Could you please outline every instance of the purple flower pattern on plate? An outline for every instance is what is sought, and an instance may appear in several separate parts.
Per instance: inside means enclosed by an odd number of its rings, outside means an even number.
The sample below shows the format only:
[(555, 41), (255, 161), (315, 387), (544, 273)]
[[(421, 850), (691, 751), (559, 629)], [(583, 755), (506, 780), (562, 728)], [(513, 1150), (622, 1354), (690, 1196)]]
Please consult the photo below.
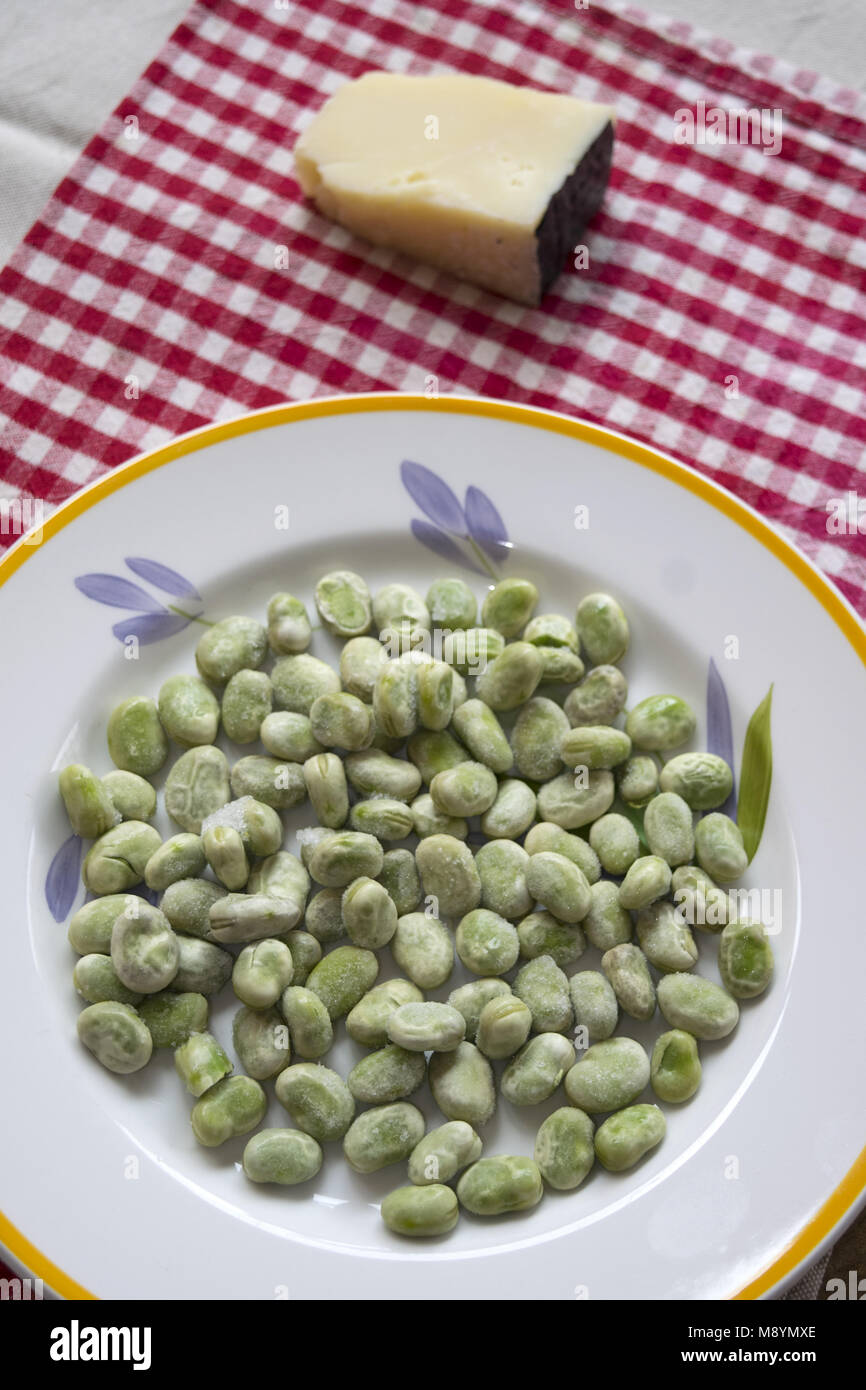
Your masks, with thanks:
[(463, 505), (448, 484), (434, 472), (425, 466), (405, 459), (400, 466), (401, 481), (405, 489), (427, 519), (413, 518), (410, 524), (411, 532), (419, 542), (443, 559), (497, 581), (499, 577), (496, 568), (508, 559), (511, 547), (504, 521), (490, 498), (480, 488), (469, 486)]
[(204, 621), (201, 597), (192, 582), (176, 571), (156, 561), (142, 557), (129, 557), (124, 560), (130, 571), (161, 592), (169, 594), (176, 602), (166, 604), (140, 585), (125, 577), (106, 573), (91, 573), (75, 577), (75, 586), (85, 596), (106, 606), (129, 610), (133, 615), (111, 626), (114, 635), (121, 643), (133, 637), (142, 645), (149, 645), (174, 635), (195, 621)]

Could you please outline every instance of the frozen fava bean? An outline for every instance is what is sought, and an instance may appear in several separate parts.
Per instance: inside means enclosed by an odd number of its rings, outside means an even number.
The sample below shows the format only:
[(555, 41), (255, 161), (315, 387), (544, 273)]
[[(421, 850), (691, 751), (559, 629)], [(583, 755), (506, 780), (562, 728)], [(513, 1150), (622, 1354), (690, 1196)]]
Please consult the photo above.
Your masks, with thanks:
[[(427, 606), (417, 591), (407, 584), (393, 583), (385, 586), (377, 592), (373, 601), (373, 618), (380, 635), (380, 640), (388, 644), (408, 643), (414, 635), (429, 631), (431, 619)], [(404, 649), (402, 645), (392, 655)]]
[(317, 1060), (327, 1053), (333, 1043), (333, 1028), (329, 1013), (319, 996), (302, 986), (291, 985), (283, 991), (280, 1001), (280, 1010), (288, 1027), (292, 1051), (294, 1055), (308, 1061)]
[(228, 1057), (213, 1035), (207, 1032), (193, 1034), (176, 1048), (174, 1055), (175, 1070), (189, 1093), (199, 1098), (232, 1072), (232, 1065)]
[(541, 852), (531, 856), (526, 871), (527, 887), (533, 899), (544, 906), (561, 922), (574, 923), (582, 921), (587, 915), (590, 905), (590, 886), (578, 865), (564, 856), (551, 852)]
[(108, 789), (87, 767), (81, 764), (70, 764), (59, 773), (58, 786), (73, 832), (85, 839), (97, 839), (118, 823), (119, 813), (114, 805)]
[(240, 1063), (248, 1075), (259, 1081), (272, 1078), (288, 1066), (291, 1059), (289, 1031), (284, 1021), (275, 1009), (256, 1010), (243, 1006), (235, 1014), (233, 1022), (233, 1044)]
[(78, 1038), (105, 1068), (117, 1074), (130, 1074), (143, 1068), (150, 1059), (153, 1045), (150, 1032), (133, 1007), (118, 1001), (109, 1000), (88, 1005), (79, 1015), (77, 1023)]
[(239, 760), (233, 767), (230, 774), (231, 788), (235, 799), (250, 797), (276, 810), (288, 809), (303, 802), (307, 794), (306, 782), (301, 767), (297, 764), (262, 755), (250, 755)]
[(346, 775), (353, 788), (364, 797), (381, 797), (408, 803), (419, 793), (422, 781), (420, 772), (413, 764), (402, 759), (393, 757), (381, 749), (372, 749), (350, 753), (345, 760)]
[(239, 671), (245, 669), (256, 670), (261, 666), (267, 654), (268, 646), (267, 631), (256, 620), (243, 616), (232, 616), (216, 623), (208, 629), (200, 639), (196, 648), (195, 659), (199, 674), (206, 680), (217, 686), (223, 686)]
[(470, 761), (439, 773), (433, 779), (430, 785), (430, 794), (437, 809), (445, 815), (457, 817), (469, 817), (482, 814), (492, 806), (497, 796), (498, 784), (495, 774), (483, 764)]
[(582, 838), (549, 821), (543, 821), (532, 826), (526, 835), (524, 845), (526, 852), (531, 855), (544, 852), (551, 852), (559, 854), (571, 860), (581, 869), (590, 885), (595, 884), (601, 877), (602, 867), (596, 851)]
[(281, 850), (260, 860), (251, 871), (248, 883), (248, 893), (261, 894), (285, 900), (295, 900), (301, 907), (306, 899), (310, 886), (310, 877), (302, 862), (294, 855), (287, 851)]
[(457, 672), (453, 671), (452, 691), (453, 703), (453, 711), (455, 711), (468, 701), (468, 688), (466, 679)]
[(651, 853), (663, 859), (673, 868), (686, 864), (694, 857), (695, 844), (692, 811), (682, 797), (672, 792), (662, 792), (650, 801), (644, 813), (644, 830)]
[(353, 1040), (369, 1048), (381, 1048), (388, 1044), (388, 1022), (395, 1011), (403, 1005), (422, 1001), (423, 997), (421, 990), (409, 980), (393, 978), (370, 989), (346, 1017), (346, 1031)]
[(292, 1065), (279, 1073), (275, 1083), (276, 1097), (298, 1128), (313, 1137), (319, 1144), (340, 1141), (349, 1129), (355, 1114), (355, 1102), (345, 1082), (336, 1072), (318, 1063), (305, 1062)]
[(154, 1048), (177, 1047), (192, 1034), (206, 1031), (209, 1017), (208, 999), (198, 993), (187, 992), (158, 994), (145, 998), (137, 1011), (150, 1032)]
[(585, 1030), (586, 1039), (590, 1044), (607, 1039), (614, 1033), (619, 1019), (619, 1008), (615, 992), (608, 979), (600, 971), (588, 970), (577, 973), (570, 978), (569, 985), (574, 1014), (575, 1031)]
[(244, 669), (235, 673), (226, 684), (222, 697), (221, 708), (223, 728), (227, 736), (236, 743), (245, 744), (258, 741), (263, 720), (271, 713), (273, 693), (269, 676), (264, 672)]
[(349, 822), (352, 829), (375, 836), (378, 840), (397, 841), (407, 838), (414, 831), (414, 819), (412, 810), (404, 802), (384, 797), (374, 797), (368, 800), (356, 802), (350, 811)]
[(305, 652), (284, 656), (277, 661), (271, 673), (274, 703), (277, 709), (298, 713), (308, 716), (316, 699), (323, 695), (335, 693), (340, 689), (339, 675), (326, 663)]
[(544, 697), (533, 697), (521, 708), (512, 730), (511, 743), (515, 764), (521, 775), (535, 782), (546, 782), (561, 772), (562, 762), (559, 751), (563, 738), (569, 729), (568, 719), (558, 704)]
[(96, 896), (115, 895), (139, 884), (143, 878), (147, 862), (161, 844), (161, 837), (154, 827), (145, 822), (125, 821), (114, 826), (94, 842), (83, 861), (82, 876), (85, 887)]
[(338, 831), (319, 825), (300, 828), (296, 833), (296, 838), (299, 848), (300, 859), (305, 868), (309, 871), (311, 860), (316, 849), (326, 840), (334, 837)]
[(294, 929), (284, 934), (281, 938), (288, 947), (292, 956), (293, 964), (293, 985), (302, 986), (306, 984), (309, 974), (322, 957), (322, 949), (320, 943), (308, 932), (298, 929)]
[(537, 648), (530, 643), (515, 641), (506, 646), (499, 656), (490, 661), (477, 680), (476, 692), (478, 697), (496, 711), (508, 711), (516, 709), (532, 696), (542, 677), (544, 669), (543, 660)]
[(482, 1012), (489, 1000), (512, 995), (511, 986), (503, 979), (495, 977), (473, 981), (452, 991), (448, 997), (448, 1003), (463, 1015), (466, 1025), (466, 1041), (475, 1042)]
[(206, 939), (211, 935), (209, 912), (213, 903), (227, 895), (227, 890), (221, 885), (202, 878), (186, 878), (170, 884), (165, 890), (160, 902), (160, 907), (175, 931), (191, 936)]
[(295, 901), (275, 898), (267, 894), (245, 894), (232, 892), (215, 901), (208, 910), (211, 935), (214, 941), (228, 943), (244, 943), (281, 935), (291, 930), (302, 917), (302, 906)]
[(379, 961), (373, 952), (353, 946), (338, 946), (320, 960), (311, 970), (306, 982), (308, 988), (320, 997), (333, 1021), (346, 1015), (373, 985), (379, 972)]
[(614, 598), (604, 593), (594, 593), (585, 597), (577, 608), (576, 623), (581, 651), (585, 653), (593, 667), (617, 663), (624, 655), (629, 645), (629, 626), (622, 608)]
[(343, 893), (341, 907), (343, 920), (348, 936), (355, 945), (373, 950), (379, 949), (390, 941), (396, 931), (398, 916), (394, 903), (384, 886), (370, 877), (360, 877), (350, 884)]
[(441, 1112), (450, 1120), (462, 1120), (473, 1126), (486, 1124), (492, 1117), (496, 1107), (496, 1086), (493, 1072), (488, 1060), (476, 1046), (464, 1040), (453, 1051), (434, 1053), (429, 1062), (428, 1078), (432, 1095)]
[(167, 678), (160, 688), (157, 701), (159, 718), (166, 733), (183, 747), (188, 748), (212, 744), (216, 738), (220, 719), (220, 705), (215, 695), (200, 677), (186, 674), (181, 674)]
[(527, 1006), (513, 994), (507, 993), (489, 1000), (484, 1006), (479, 1016), (476, 1041), (479, 1050), (492, 1060), (500, 1060), (511, 1057), (526, 1043), (532, 1025), (532, 1016)]
[(429, 731), (425, 730), (413, 735), (408, 741), (406, 750), (409, 758), (421, 774), (423, 782), (428, 785), (438, 773), (471, 760), (470, 754), (449, 731)]
[(625, 762), (631, 754), (631, 741), (627, 734), (609, 725), (581, 725), (569, 729), (562, 737), (560, 743), (560, 756), (563, 763), (570, 768), (585, 767), (591, 769), (611, 769)]
[(437, 917), (417, 911), (398, 918), (396, 931), (389, 944), (395, 963), (422, 990), (439, 988), (451, 975), (454, 962), (454, 946), (451, 936), (443, 924)]
[(664, 1138), (666, 1127), (664, 1115), (656, 1105), (643, 1104), (628, 1107), (609, 1117), (599, 1128), (595, 1136), (595, 1151), (600, 1162), (609, 1172), (620, 1172), (632, 1167)]
[(229, 769), (225, 754), (219, 749), (209, 745), (190, 748), (175, 762), (168, 775), (164, 790), (164, 804), (168, 814), (183, 831), (200, 834), (203, 822), (229, 802), (231, 795)]
[(544, 821), (552, 822), (565, 830), (575, 830), (591, 823), (609, 810), (614, 798), (614, 775), (608, 770), (589, 770), (588, 773), (565, 772), (542, 785), (537, 792), (538, 813)]
[(614, 1111), (631, 1104), (644, 1089), (650, 1078), (650, 1061), (643, 1047), (636, 1041), (628, 1037), (612, 1037), (593, 1044), (566, 1074), (564, 1085), (569, 1100), (573, 1105), (590, 1114)]
[(531, 910), (532, 899), (526, 884), (526, 873), (529, 857), (523, 847), (511, 840), (497, 839), (488, 842), (480, 847), (475, 857), (475, 864), (481, 886), (481, 906), (508, 919), (521, 917)]
[(573, 1012), (571, 1004), (567, 978), (551, 958), (545, 955), (530, 961), (519, 970), (513, 984), (513, 991), (531, 1010), (533, 1021), (533, 1031), (539, 1033), (564, 1033), (569, 1031), (573, 1024)]
[(390, 1041), (411, 1052), (451, 1051), (463, 1040), (465, 1033), (465, 1020), (460, 1012), (449, 1005), (432, 1001), (422, 1002), (404, 1003), (391, 1014), (387, 1024), (387, 1031)]
[(557, 1191), (571, 1191), (580, 1186), (591, 1170), (595, 1160), (593, 1121), (581, 1110), (572, 1106), (564, 1106), (553, 1112), (541, 1125), (536, 1136), (534, 1159), (544, 1180)]
[(542, 1176), (534, 1160), (525, 1156), (499, 1156), (481, 1159), (465, 1171), (456, 1187), (459, 1204), (473, 1214), (480, 1216), (496, 1216), (532, 1208), (540, 1201), (543, 1194)]
[(491, 838), (516, 839), (526, 831), (535, 819), (536, 809), (536, 795), (528, 784), (518, 779), (506, 778), (499, 783), (496, 798), (492, 806), (481, 816), (481, 831)]
[(543, 955), (549, 956), (561, 970), (576, 963), (585, 952), (586, 942), (580, 925), (559, 922), (549, 911), (533, 912), (522, 920), (517, 929), (521, 957), (527, 960), (535, 959)]
[(630, 910), (638, 910), (647, 906), (668, 893), (671, 882), (671, 869), (667, 861), (656, 855), (645, 855), (636, 859), (629, 868), (620, 886), (618, 895), (620, 906)]
[(323, 1159), (322, 1149), (313, 1137), (297, 1130), (271, 1128), (262, 1130), (252, 1136), (245, 1147), (242, 1163), (245, 1176), (253, 1182), (293, 1186), (309, 1181), (319, 1172)]
[(474, 626), (477, 621), (477, 600), (472, 591), (462, 579), (452, 578), (435, 580), (431, 585), (426, 596), (426, 605), (432, 623), (436, 628), (446, 631), (454, 631), (465, 630)]
[(519, 940), (516, 928), (503, 917), (487, 909), (478, 908), (465, 915), (459, 922), (455, 936), (455, 946), (462, 963), (473, 973), (486, 977), (505, 974), (515, 965), (519, 954)]
[(656, 992), (645, 955), (639, 947), (626, 943), (612, 948), (602, 956), (601, 967), (613, 989), (621, 1009), (631, 1017), (643, 1021), (652, 1019), (656, 1008)]
[(444, 835), (458, 839), (466, 839), (469, 831), (468, 821), (464, 818), (449, 816), (438, 810), (429, 794), (425, 794), (412, 801), (410, 808), (412, 815), (414, 832), (420, 841), (435, 835)]
[(575, 1061), (575, 1051), (569, 1040), (557, 1032), (538, 1033), (526, 1043), (505, 1069), (501, 1079), (501, 1093), (509, 1102), (517, 1106), (537, 1105), (551, 1097)]
[(237, 956), (232, 972), (232, 983), (235, 994), (242, 1003), (253, 1009), (266, 1009), (274, 1005), (293, 978), (293, 964), (291, 954), (286, 944), (274, 938), (267, 938), (245, 947)]
[(626, 719), (626, 731), (637, 750), (661, 752), (680, 746), (694, 735), (697, 720), (693, 710), (686, 701), (675, 695), (663, 694), (648, 697), (637, 704), (629, 713)]
[(593, 947), (603, 952), (631, 940), (633, 931), (632, 920), (628, 912), (620, 903), (618, 886), (608, 880), (602, 880), (590, 886), (590, 908), (581, 925), (586, 936)]
[(147, 778), (160, 770), (168, 755), (168, 741), (160, 720), (156, 703), (151, 698), (136, 696), (122, 701), (112, 712), (108, 720), (107, 733), (108, 751), (115, 766)]
[(423, 1052), (406, 1049), (392, 1042), (379, 1049), (370, 1052), (353, 1067), (347, 1078), (347, 1084), (355, 1100), (361, 1103), (382, 1105), (398, 1101), (412, 1094), (424, 1084), (426, 1073), (426, 1064)]
[(563, 708), (571, 726), (592, 725), (611, 725), (625, 706), (628, 693), (628, 685), (625, 677), (617, 666), (602, 663), (594, 667), (586, 676), (584, 680), (569, 693), (564, 702)]
[(598, 856), (601, 865), (605, 872), (619, 877), (625, 874), (640, 854), (640, 841), (636, 829), (625, 815), (611, 812), (601, 817), (591, 825), (589, 836), (590, 845)]
[(309, 715), (313, 735), (322, 746), (328, 748), (337, 747), (351, 751), (364, 750), (370, 745), (374, 730), (372, 709), (355, 695), (340, 691), (319, 696), (312, 704)]
[(364, 1112), (355, 1119), (345, 1135), (343, 1142), (344, 1155), (352, 1168), (358, 1173), (368, 1174), (407, 1158), (423, 1136), (425, 1128), (424, 1116), (414, 1105), (401, 1101), (392, 1104), (382, 1105)]
[(309, 870), (314, 881), (325, 887), (344, 888), (356, 878), (365, 876), (375, 879), (381, 870), (383, 861), (383, 851), (377, 839), (369, 834), (351, 831), (341, 831), (319, 842), (310, 857)]
[(360, 636), (352, 638), (346, 642), (341, 652), (339, 668), (341, 684), (346, 691), (370, 705), (372, 701), (376, 679), (381, 668), (388, 660), (388, 653), (376, 638), (368, 636)]
[(267, 1109), (267, 1097), (261, 1085), (249, 1076), (238, 1075), (224, 1078), (202, 1095), (193, 1108), (190, 1121), (197, 1142), (206, 1147), (217, 1147), (231, 1139), (248, 1133), (259, 1125)]
[(486, 627), (499, 631), (505, 638), (514, 638), (521, 632), (531, 618), (539, 598), (538, 588), (529, 581), (515, 578), (501, 581), (488, 591), (482, 606), (482, 622)]
[(442, 644), (443, 658), (462, 676), (476, 676), (482, 673), (490, 662), (494, 661), (505, 650), (506, 642), (502, 634), (493, 629), (481, 627), (473, 627), (446, 634)]
[(207, 996), (218, 994), (231, 976), (233, 961), (231, 954), (211, 942), (191, 937), (177, 936), (179, 958), (178, 970), (170, 985), (171, 990), (197, 993)]
[(723, 805), (730, 795), (733, 784), (732, 770), (723, 758), (707, 752), (694, 752), (679, 755), (666, 762), (660, 774), (659, 783), (661, 791), (679, 794), (693, 811), (713, 810)]
[(643, 808), (656, 793), (659, 787), (659, 770), (654, 758), (647, 754), (635, 754), (616, 769), (615, 776), (617, 789), (622, 800), (628, 807)]
[(450, 1187), (438, 1184), (432, 1184), (424, 1187), (410, 1186), (397, 1189), (386, 1196), (381, 1203), (381, 1216), (388, 1229), (399, 1235), (424, 1238), (446, 1234), (456, 1226), (459, 1215), (457, 1196)]
[(322, 944), (332, 944), (347, 935), (342, 910), (343, 890), (335, 888), (320, 889), (307, 904), (304, 920), (306, 930)]
[(249, 863), (241, 834), (238, 830), (226, 825), (215, 825), (202, 830), (202, 845), (208, 864), (219, 881), (232, 893), (239, 893), (246, 885), (249, 875)]
[(260, 738), (268, 753), (276, 759), (298, 764), (302, 764), (315, 755), (324, 751), (313, 735), (309, 715), (282, 710), (267, 715), (261, 724)]
[(454, 707), (454, 673), (449, 665), (443, 661), (427, 658), (417, 663), (417, 706), (418, 722), (421, 727), (434, 731), (444, 730), (451, 720)]
[(197, 877), (205, 868), (206, 858), (201, 839), (198, 835), (187, 832), (183, 832), (168, 839), (157, 848), (146, 862), (144, 870), (144, 880), (148, 888), (155, 891), (164, 891), (173, 884), (183, 880)]
[(739, 1020), (739, 1008), (736, 1001), (725, 989), (711, 981), (695, 974), (678, 972), (664, 975), (658, 986), (658, 1002), (662, 1015), (671, 1026), (688, 1032), (700, 1040), (711, 1041), (725, 1037), (733, 1030)]
[(472, 1127), (464, 1121), (449, 1121), (426, 1134), (414, 1148), (409, 1158), (408, 1175), (411, 1183), (421, 1187), (447, 1183), (462, 1169), (480, 1158), (483, 1146), (480, 1138)]
[(694, 865), (677, 867), (672, 876), (671, 886), (677, 914), (684, 923), (712, 934), (718, 933), (734, 915), (731, 902), (726, 891), (718, 887), (704, 870)]
[(140, 898), (130, 897), (114, 923), (111, 935), (111, 960), (119, 979), (130, 989), (141, 994), (152, 994), (166, 988), (176, 976), (179, 964), (178, 940), (163, 912)]
[(658, 1098), (668, 1103), (680, 1103), (690, 1098), (698, 1090), (702, 1072), (697, 1043), (693, 1035), (683, 1030), (675, 1029), (661, 1034), (655, 1042), (651, 1058), (651, 1084)]
[(732, 819), (720, 812), (713, 812), (698, 821), (695, 831), (695, 847), (698, 864), (718, 883), (728, 883), (742, 876), (748, 866), (748, 858), (743, 843), (742, 833)]
[(317, 610), (324, 626), (335, 635), (346, 638), (362, 635), (369, 630), (372, 620), (372, 603), (368, 586), (362, 577), (349, 570), (335, 570), (323, 576), (317, 584), (314, 597)]
[(421, 883), (414, 855), (411, 850), (401, 849), (385, 851), (379, 878), (394, 902), (399, 916), (406, 915), (414, 911), (419, 905), (422, 899)]
[(436, 914), (447, 918), (461, 917), (478, 906), (481, 898), (481, 881), (472, 853), (465, 843), (451, 835), (435, 834), (422, 840), (416, 850), (416, 859), (425, 897), (435, 899), (438, 906)]
[(267, 637), (271, 650), (278, 655), (294, 654), (304, 652), (310, 644), (312, 632), (306, 608), (302, 601), (289, 593), (281, 592), (272, 596), (267, 607)]
[(774, 966), (773, 952), (764, 925), (758, 920), (742, 919), (726, 925), (719, 939), (719, 968), (723, 983), (728, 992), (737, 999), (754, 998), (765, 991), (772, 977)]
[(479, 699), (467, 699), (453, 714), (453, 726), (474, 759), (499, 774), (509, 771), (514, 761), (511, 747), (500, 722), (491, 707)]
[(373, 692), (373, 710), (383, 732), (390, 737), (404, 739), (413, 734), (417, 726), (418, 686), (418, 670), (413, 662), (391, 661), (380, 669)]
[(582, 679), (585, 672), (584, 664), (578, 654), (578, 640), (576, 627), (562, 614), (548, 614), (535, 617), (527, 624), (521, 639), (538, 647), (544, 664), (542, 681), (573, 684)]
[(688, 925), (682, 922), (672, 904), (667, 901), (657, 901), (637, 912), (636, 921), (637, 938), (641, 948), (652, 965), (661, 972), (688, 971), (697, 962), (698, 949)]
[(313, 756), (303, 764), (303, 773), (308, 793), (316, 815), (324, 827), (339, 829), (345, 822), (349, 813), (348, 790), (344, 766), (340, 758), (334, 753), (327, 752)]
[(115, 811), (121, 820), (147, 821), (152, 818), (156, 810), (157, 802), (156, 790), (149, 781), (135, 773), (118, 769), (103, 776), (101, 780), (103, 786), (108, 793)]
[(109, 956), (97, 953), (84, 954), (76, 963), (73, 973), (73, 983), (76, 990), (90, 1004), (112, 1001), (137, 1006), (145, 996), (128, 989), (119, 979)]

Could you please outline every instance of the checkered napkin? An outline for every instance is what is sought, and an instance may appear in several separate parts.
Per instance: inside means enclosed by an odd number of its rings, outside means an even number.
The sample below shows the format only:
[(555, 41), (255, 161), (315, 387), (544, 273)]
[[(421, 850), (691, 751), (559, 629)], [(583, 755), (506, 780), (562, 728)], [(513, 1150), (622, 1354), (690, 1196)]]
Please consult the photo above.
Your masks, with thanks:
[[(866, 241), (866, 105), (859, 95), (668, 21), (604, 0), (442, 0), (436, 7), (386, 0), (200, 0), (127, 98), (88, 146), (0, 277), (0, 497), (37, 497), (53, 505), (116, 464), (198, 425), (284, 400), (374, 389), (423, 390), (431, 373), (442, 391), (494, 396), (580, 414), (658, 446), (721, 482), (774, 521), (829, 574), (861, 613), (866, 613), (866, 539), (856, 525), (866, 437)], [(587, 236), (588, 265), (566, 269), (539, 310), (524, 309), (400, 256), (362, 244), (306, 205), (292, 176), (293, 140), (338, 85), (372, 68), (417, 72), (460, 69), (614, 104), (619, 113), (613, 175), (606, 203)], [(677, 144), (677, 113), (698, 108), (782, 111), (782, 148), (772, 156), (759, 144)]]

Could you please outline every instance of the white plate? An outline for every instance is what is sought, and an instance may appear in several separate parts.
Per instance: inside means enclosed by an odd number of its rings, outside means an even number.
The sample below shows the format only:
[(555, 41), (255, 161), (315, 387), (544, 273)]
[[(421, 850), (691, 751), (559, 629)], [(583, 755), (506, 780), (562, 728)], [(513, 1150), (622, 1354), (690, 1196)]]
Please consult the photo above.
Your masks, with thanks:
[[(0, 1083), (2, 1236), (10, 1252), (61, 1293), (130, 1298), (707, 1298), (760, 1295), (791, 1276), (859, 1201), (864, 1185), (863, 927), (856, 888), (862, 854), (864, 633), (850, 610), (814, 569), (748, 509), (685, 468), (600, 429), (543, 412), (474, 400), (373, 395), (278, 408), (197, 432), (106, 477), (49, 518), (41, 546), (18, 545), (0, 565), (6, 673), (0, 697), (3, 730), (4, 953), (0, 1000), (5, 1065)], [(286, 588), (310, 601), (315, 577), (336, 565), (362, 571), (373, 588), (395, 579), (425, 587), (456, 566), (423, 546), (409, 528), (423, 512), (400, 481), (404, 458), (431, 469), (463, 499), (470, 484), (494, 502), (514, 549), (502, 572), (526, 574), (540, 585), (543, 610), (572, 612), (579, 596), (600, 586), (617, 593), (631, 618), (633, 642), (624, 664), (634, 698), (674, 688), (701, 714), (695, 746), (704, 746), (707, 666), (712, 657), (727, 688), (738, 760), (748, 717), (773, 682), (774, 781), (763, 842), (743, 884), (778, 892), (782, 910), (774, 929), (777, 975), (766, 997), (743, 1006), (740, 1026), (724, 1043), (703, 1045), (704, 1084), (689, 1105), (667, 1107), (668, 1137), (638, 1168), (617, 1177), (597, 1169), (577, 1193), (547, 1196), (534, 1211), (500, 1221), (464, 1218), (450, 1238), (415, 1245), (388, 1235), (376, 1211), (382, 1195), (405, 1179), (402, 1166), (362, 1180), (331, 1149), (319, 1178), (298, 1190), (254, 1188), (238, 1169), (243, 1140), (209, 1152), (197, 1147), (188, 1125), (189, 1103), (165, 1054), (132, 1079), (109, 1076), (75, 1042), (74, 957), (46, 902), (46, 874), (68, 834), (52, 770), (75, 759), (107, 771), (106, 714), (126, 694), (155, 692), (168, 673), (191, 668), (198, 625), (141, 646), (136, 660), (111, 628), (135, 616), (90, 598), (75, 583), (81, 575), (114, 575), (138, 585), (153, 612), (165, 604), (214, 618), (237, 612), (261, 614), (272, 591)], [(486, 1152), (529, 1152), (542, 1111), (515, 1112), (504, 1102), (484, 1136)], [(168, 592), (174, 582), (141, 557), (186, 576), (199, 598)], [(699, 970), (715, 975), (715, 939), (702, 933)], [(343, 1034), (333, 1057), (341, 1070), (360, 1052)], [(215, 1010), (215, 1032), (229, 1042), (231, 1000)], [(132, 605), (136, 595), (111, 581), (99, 594)], [(61, 912), (65, 875), (55, 863), (52, 898)], [(659, 1019), (640, 1031), (647, 1040), (663, 1029)], [(579, 507), (588, 508), (589, 527), (574, 525)], [(286, 1122), (272, 1098), (268, 1123)]]

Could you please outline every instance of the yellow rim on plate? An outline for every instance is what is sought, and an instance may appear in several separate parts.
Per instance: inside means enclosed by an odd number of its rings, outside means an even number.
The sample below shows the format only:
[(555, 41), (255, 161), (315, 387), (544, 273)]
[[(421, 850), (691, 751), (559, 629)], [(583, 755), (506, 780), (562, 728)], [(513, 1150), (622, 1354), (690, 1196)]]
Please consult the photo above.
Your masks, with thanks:
[[(29, 546), (23, 536), (0, 561), (0, 586), (50, 538), (110, 493), (176, 459), (223, 440), (294, 421), (345, 414), (379, 411), (423, 410), (491, 417), (525, 424), (596, 445), (651, 470), (695, 494), (743, 528), (785, 565), (820, 603), (866, 665), (866, 632), (840, 595), (813, 565), (744, 503), (687, 467), (610, 430), (531, 407), (478, 398), (454, 397), (431, 399), (423, 396), (388, 393), (329, 398), (272, 407), (225, 422), (206, 426), (121, 466), (70, 498), (43, 523), (41, 545)], [(758, 1277), (730, 1297), (739, 1300), (755, 1300), (782, 1280), (823, 1243), (866, 1190), (866, 1147), (842, 1181), (786, 1248)], [(51, 1262), (0, 1211), (0, 1239), (10, 1253), (59, 1295), (72, 1300), (97, 1298)]]

